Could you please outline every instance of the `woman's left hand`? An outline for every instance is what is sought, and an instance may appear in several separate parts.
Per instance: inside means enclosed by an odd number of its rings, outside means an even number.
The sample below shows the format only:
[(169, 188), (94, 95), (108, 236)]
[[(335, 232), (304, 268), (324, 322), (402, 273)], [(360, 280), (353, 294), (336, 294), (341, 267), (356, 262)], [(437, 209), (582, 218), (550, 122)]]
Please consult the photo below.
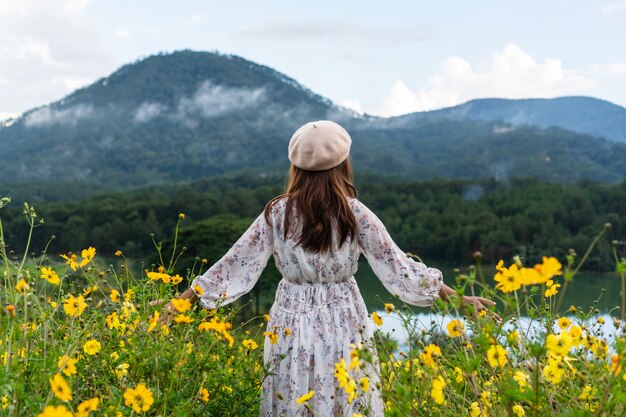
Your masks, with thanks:
[[(486, 298), (477, 296), (463, 296), (462, 301), (462, 306), (473, 306), (474, 314), (478, 314), (482, 310), (488, 311), (487, 306), (492, 306), (496, 304), (495, 302)], [(495, 319), (502, 322), (502, 318), (494, 312), (492, 312)]]

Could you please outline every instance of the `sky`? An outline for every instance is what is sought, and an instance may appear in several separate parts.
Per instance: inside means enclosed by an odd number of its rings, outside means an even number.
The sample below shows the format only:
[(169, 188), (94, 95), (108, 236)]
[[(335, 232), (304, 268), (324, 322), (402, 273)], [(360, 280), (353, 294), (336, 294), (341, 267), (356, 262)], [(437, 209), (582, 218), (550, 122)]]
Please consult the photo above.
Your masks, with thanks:
[(608, 100), (626, 107), (626, 0), (481, 0), (470, 2), (461, 0), (331, 1), (292, 1), (133, 0), (0, 0), (0, 120), (17, 116), (22, 112), (54, 101), (109, 74), (121, 66), (156, 53), (187, 49), (235, 54), (280, 71), (336, 103), (371, 115), (390, 116), (451, 106), (483, 97), (526, 98), (585, 95)]

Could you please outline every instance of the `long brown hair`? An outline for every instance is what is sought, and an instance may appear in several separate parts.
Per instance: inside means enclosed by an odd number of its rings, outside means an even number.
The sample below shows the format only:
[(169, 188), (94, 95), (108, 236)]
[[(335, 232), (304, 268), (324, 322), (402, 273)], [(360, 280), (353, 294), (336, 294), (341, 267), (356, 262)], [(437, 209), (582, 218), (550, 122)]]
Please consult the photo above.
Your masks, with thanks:
[(301, 225), (299, 239), (297, 244), (314, 253), (325, 252), (332, 249), (334, 233), (338, 233), (340, 247), (346, 241), (348, 237), (353, 238), (357, 235), (357, 222), (350, 208), (348, 197), (357, 198), (357, 193), (353, 184), (351, 164), (348, 157), (339, 165), (328, 170), (320, 171), (310, 171), (301, 169), (292, 164), (290, 168), (286, 191), (272, 199), (266, 206), (264, 212), (266, 221), (271, 224), (270, 213), (272, 206), (283, 197), (287, 197), (284, 216), (284, 235), (285, 239), (291, 225), (291, 214), (295, 204), (298, 220)]

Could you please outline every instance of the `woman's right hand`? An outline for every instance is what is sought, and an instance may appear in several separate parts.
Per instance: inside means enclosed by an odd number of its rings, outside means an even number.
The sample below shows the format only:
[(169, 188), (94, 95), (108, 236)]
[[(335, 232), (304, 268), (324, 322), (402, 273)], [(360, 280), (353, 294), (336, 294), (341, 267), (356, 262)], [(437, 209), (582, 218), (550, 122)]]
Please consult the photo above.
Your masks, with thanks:
[[(158, 318), (157, 323), (160, 326), (164, 324), (169, 325), (176, 314), (176, 310), (174, 306), (170, 300), (168, 303), (164, 305), (163, 309)], [(158, 300), (150, 301), (150, 306), (156, 306), (165, 302), (164, 298)]]

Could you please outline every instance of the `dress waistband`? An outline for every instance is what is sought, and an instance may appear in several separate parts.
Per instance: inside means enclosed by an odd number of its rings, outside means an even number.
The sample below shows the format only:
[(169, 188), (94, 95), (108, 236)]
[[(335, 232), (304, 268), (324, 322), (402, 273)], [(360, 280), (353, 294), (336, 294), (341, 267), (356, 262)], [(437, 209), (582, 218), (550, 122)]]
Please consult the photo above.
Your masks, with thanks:
[(277, 289), (275, 301), (275, 305), (285, 310), (300, 313), (310, 312), (315, 310), (324, 308), (329, 309), (349, 307), (354, 306), (357, 301), (363, 302), (355, 278), (352, 276), (344, 281), (332, 283), (295, 283), (283, 278), (280, 282)]

